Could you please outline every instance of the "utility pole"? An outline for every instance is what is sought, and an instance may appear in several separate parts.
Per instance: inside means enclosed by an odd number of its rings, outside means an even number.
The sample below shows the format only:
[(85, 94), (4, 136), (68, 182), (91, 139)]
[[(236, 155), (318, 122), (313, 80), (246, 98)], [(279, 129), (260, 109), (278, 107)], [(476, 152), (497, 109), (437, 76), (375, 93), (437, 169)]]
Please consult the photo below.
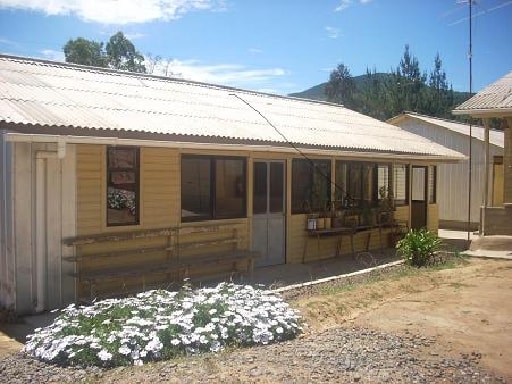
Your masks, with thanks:
[[(471, 222), (471, 211), (472, 189), (472, 121), (470, 118), (469, 131), (470, 135), (469, 136), (469, 178), (468, 185), (469, 183), (468, 198), (468, 234), (467, 232), (468, 239), (468, 243), (470, 242)], [(473, 0), (468, 0), (469, 8), (469, 86), (470, 98), (472, 94), (472, 6)]]

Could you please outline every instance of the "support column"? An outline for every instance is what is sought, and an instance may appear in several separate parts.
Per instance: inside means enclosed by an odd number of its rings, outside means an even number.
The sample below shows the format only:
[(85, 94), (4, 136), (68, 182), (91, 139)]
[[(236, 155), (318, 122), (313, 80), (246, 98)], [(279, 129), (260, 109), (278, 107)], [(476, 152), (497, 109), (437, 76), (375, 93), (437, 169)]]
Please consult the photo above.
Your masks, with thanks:
[(507, 126), (504, 130), (504, 154), (503, 158), (504, 174), (504, 205), (512, 206), (512, 117), (507, 117)]

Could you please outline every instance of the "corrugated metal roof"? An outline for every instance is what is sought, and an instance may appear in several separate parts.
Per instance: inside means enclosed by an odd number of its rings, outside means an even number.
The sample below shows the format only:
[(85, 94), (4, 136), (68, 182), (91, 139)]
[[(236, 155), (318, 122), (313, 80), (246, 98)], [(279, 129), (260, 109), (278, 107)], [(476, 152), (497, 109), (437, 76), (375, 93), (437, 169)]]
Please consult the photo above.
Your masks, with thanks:
[(487, 110), (490, 112), (498, 112), (503, 111), (512, 112), (512, 70), (511, 72), (492, 84), (488, 86), (468, 100), (464, 102), (459, 106), (452, 111), (457, 114), (479, 110)]
[[(413, 113), (405, 113), (387, 120), (391, 123), (404, 118), (411, 118), (423, 121), (430, 124), (442, 127), (465, 136), (469, 136), (470, 132), (470, 128), (469, 125), (454, 121)], [(499, 147), (504, 148), (504, 131), (489, 130), (489, 141), (490, 143)], [(481, 126), (477, 126), (473, 125), (471, 128), (471, 133), (474, 138), (481, 141), (485, 141), (485, 128)]]
[(297, 146), (317, 146), (334, 149), (410, 154), (457, 158), (462, 158), (461, 154), (394, 126), (363, 115), (338, 105), (240, 90), (232, 88), (153, 76), (136, 74), (29, 59), (0, 56), (0, 121), (27, 125), (58, 126), (91, 130), (120, 130), (136, 132), (194, 136), (196, 141), (201, 137), (242, 140), (252, 142), (264, 141), (281, 145), (291, 143)]

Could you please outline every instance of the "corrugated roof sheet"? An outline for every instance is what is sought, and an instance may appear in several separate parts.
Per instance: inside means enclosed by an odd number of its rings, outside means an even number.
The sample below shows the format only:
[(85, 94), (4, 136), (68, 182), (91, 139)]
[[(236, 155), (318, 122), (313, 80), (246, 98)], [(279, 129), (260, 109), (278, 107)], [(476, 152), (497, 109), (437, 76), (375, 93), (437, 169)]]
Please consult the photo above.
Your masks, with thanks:
[(193, 136), (226, 139), (236, 139), (254, 142), (264, 141), (281, 145), (290, 142), (298, 146), (320, 146), (326, 148), (345, 150), (372, 151), (460, 158), (461, 154), (394, 126), (363, 115), (344, 107), (315, 101), (296, 99), (212, 85), (154, 76), (135, 74), (29, 59), (0, 56), (0, 121), (24, 125), (63, 126), (73, 128), (101, 130), (122, 130), (135, 132)]
[[(402, 117), (407, 117), (423, 121), (433, 125), (439, 126), (468, 137), (470, 133), (470, 129), (469, 125), (454, 121), (413, 113), (406, 113), (404, 114), (390, 119), (387, 121), (391, 122), (396, 119), (400, 119)], [(494, 145), (504, 148), (504, 131), (489, 130), (489, 142)], [(485, 128), (481, 126), (477, 126), (473, 125), (471, 128), (471, 133), (474, 138), (481, 141), (485, 141)]]
[(464, 102), (454, 110), (454, 113), (466, 111), (470, 112), (476, 110), (489, 110), (489, 112), (512, 111), (512, 70), (511, 72), (492, 84), (488, 86), (468, 100)]

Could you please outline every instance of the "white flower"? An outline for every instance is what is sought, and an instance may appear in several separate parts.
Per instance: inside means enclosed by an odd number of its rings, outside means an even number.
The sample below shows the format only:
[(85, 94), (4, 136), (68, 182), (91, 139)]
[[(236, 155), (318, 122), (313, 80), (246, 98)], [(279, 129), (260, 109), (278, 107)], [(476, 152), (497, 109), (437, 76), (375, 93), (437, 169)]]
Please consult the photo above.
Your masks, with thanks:
[(103, 361), (107, 361), (111, 359), (112, 358), (112, 354), (107, 351), (103, 349), (97, 354), (99, 358)]
[(127, 355), (131, 353), (131, 349), (125, 344), (123, 344), (120, 348), (119, 346), (118, 352), (124, 355)]

